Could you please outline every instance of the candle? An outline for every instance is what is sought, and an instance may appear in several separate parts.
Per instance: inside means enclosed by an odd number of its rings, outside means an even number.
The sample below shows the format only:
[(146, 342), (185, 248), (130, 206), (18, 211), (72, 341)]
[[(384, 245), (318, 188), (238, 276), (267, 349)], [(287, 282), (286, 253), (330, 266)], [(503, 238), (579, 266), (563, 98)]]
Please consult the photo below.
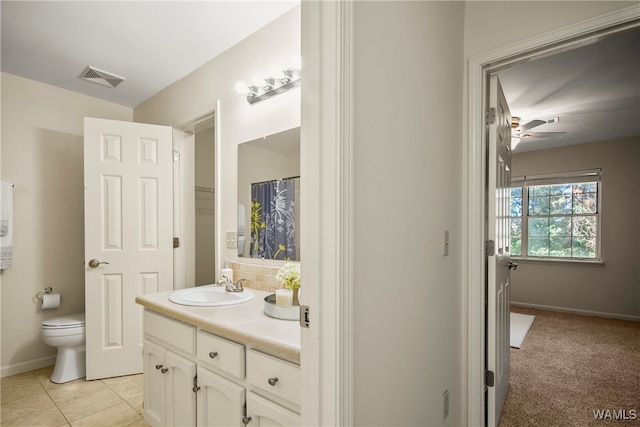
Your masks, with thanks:
[(276, 292), (276, 304), (279, 305), (284, 305), (291, 306), (293, 303), (293, 291), (290, 289), (277, 289)]

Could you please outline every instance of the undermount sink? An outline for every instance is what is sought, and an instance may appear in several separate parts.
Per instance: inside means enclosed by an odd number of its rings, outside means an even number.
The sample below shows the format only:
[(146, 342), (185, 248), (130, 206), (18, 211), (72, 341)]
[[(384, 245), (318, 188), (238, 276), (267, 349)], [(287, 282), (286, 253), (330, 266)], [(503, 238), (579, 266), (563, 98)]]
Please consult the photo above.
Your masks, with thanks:
[(169, 297), (170, 301), (177, 304), (192, 306), (206, 306), (210, 307), (231, 305), (240, 304), (249, 301), (254, 298), (254, 293), (246, 288), (243, 292), (232, 292), (226, 291), (224, 286), (207, 285), (198, 287), (179, 290), (172, 293)]

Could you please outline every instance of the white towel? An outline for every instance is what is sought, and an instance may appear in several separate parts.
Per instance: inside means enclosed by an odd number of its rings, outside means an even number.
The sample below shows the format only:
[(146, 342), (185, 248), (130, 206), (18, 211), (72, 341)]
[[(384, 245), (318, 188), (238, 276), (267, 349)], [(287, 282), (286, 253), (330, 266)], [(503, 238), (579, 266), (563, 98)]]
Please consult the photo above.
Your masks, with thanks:
[(12, 266), (13, 258), (13, 184), (3, 181), (2, 180), (0, 187), (0, 265), (0, 269), (5, 269)]

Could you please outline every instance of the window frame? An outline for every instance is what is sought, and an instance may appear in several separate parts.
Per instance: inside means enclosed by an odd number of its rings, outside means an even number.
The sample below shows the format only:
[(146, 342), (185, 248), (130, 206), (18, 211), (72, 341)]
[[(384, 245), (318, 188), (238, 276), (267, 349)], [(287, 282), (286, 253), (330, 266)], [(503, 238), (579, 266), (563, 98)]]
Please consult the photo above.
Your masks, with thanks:
[[(510, 230), (509, 239), (511, 239), (511, 219), (520, 218), (521, 246), (520, 255), (512, 255), (512, 258), (525, 261), (602, 264), (603, 260), (601, 248), (602, 237), (601, 220), (603, 212), (602, 205), (602, 198), (603, 186), (601, 169), (591, 169), (587, 170), (512, 177), (511, 188), (521, 188), (522, 194), (522, 216), (512, 216), (510, 210), (509, 215)], [(595, 182), (597, 186), (597, 207), (595, 215), (596, 219), (596, 239), (595, 250), (596, 254), (595, 258), (575, 257), (537, 256), (528, 254), (529, 232), (528, 228), (529, 212), (529, 188), (534, 186), (549, 185), (564, 185), (586, 183)], [(533, 217), (542, 217), (551, 218), (555, 215), (534, 215)], [(580, 216), (572, 214), (568, 217)]]

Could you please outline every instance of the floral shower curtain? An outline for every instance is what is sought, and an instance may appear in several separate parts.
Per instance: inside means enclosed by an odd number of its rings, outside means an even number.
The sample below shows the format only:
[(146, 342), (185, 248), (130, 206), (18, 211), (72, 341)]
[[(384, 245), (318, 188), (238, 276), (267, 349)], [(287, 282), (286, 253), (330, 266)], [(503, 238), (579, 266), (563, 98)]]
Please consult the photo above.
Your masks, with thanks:
[(285, 260), (295, 260), (295, 217), (294, 213), (295, 195), (295, 179), (287, 179), (263, 183), (251, 184), (251, 234), (250, 257), (259, 258)]

